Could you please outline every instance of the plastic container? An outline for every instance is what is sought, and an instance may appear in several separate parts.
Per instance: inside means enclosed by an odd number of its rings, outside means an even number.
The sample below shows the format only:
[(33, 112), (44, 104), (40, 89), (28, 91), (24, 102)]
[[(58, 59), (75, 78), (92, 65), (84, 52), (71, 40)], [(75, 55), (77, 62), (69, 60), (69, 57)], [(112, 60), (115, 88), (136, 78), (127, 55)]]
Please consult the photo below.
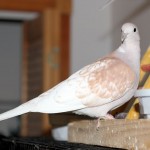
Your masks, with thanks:
[(140, 114), (142, 118), (145, 118), (150, 119), (150, 89), (140, 89), (136, 91), (135, 96), (136, 97), (140, 98), (139, 99), (140, 105)]

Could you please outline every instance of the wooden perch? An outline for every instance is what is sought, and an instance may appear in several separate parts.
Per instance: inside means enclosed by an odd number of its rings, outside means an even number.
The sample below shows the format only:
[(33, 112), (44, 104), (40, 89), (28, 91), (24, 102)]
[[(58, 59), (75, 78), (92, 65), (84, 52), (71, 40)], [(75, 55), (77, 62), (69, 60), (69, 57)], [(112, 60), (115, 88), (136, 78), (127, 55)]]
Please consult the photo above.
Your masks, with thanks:
[(92, 121), (90, 120), (83, 121), (73, 122), (69, 124), (69, 142), (83, 143), (86, 144), (97, 145), (110, 147), (128, 149), (139, 149), (146, 150), (150, 149), (150, 120), (143, 119), (137, 120), (121, 120), (117, 119), (119, 120), (104, 120), (100, 121), (100, 127), (98, 132), (96, 128), (97, 124), (97, 120)]

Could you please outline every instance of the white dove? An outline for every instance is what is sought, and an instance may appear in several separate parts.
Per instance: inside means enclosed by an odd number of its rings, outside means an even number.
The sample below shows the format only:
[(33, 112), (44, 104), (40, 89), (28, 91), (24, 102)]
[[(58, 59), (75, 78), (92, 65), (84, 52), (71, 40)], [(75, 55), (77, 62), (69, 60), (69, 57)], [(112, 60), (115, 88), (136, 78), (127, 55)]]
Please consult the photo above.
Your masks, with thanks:
[(62, 112), (73, 111), (74, 113), (87, 115), (93, 117), (101, 117), (105, 118), (109, 117), (108, 112), (113, 109), (123, 104), (129, 100), (134, 94), (137, 88), (139, 80), (140, 56), (140, 40), (139, 33), (137, 27), (131, 23), (127, 23), (122, 26), (122, 38), (121, 36), (122, 43), (119, 48), (110, 54), (103, 58), (98, 60), (90, 65), (86, 66), (72, 75), (68, 78), (51, 89), (47, 91), (35, 98), (15, 108), (0, 115), (0, 120), (4, 120), (16, 116), (29, 112), (54, 113), (58, 113)]

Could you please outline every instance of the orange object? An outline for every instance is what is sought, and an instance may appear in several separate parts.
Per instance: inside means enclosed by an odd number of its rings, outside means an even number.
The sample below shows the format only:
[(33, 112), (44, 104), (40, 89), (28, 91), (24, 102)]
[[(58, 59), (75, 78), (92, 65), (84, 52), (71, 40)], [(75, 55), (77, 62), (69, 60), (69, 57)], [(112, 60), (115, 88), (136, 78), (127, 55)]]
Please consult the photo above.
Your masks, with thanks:
[(141, 68), (144, 72), (150, 72), (150, 64), (146, 64), (148, 65), (142, 65)]

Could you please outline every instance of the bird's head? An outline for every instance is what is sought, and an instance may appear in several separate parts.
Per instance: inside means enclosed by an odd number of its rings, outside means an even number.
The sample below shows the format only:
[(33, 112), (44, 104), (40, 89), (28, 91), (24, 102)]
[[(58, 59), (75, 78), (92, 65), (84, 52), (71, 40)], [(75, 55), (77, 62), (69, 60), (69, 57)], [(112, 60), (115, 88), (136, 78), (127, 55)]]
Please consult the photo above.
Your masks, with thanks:
[(140, 41), (140, 38), (137, 26), (131, 23), (126, 23), (122, 26), (121, 31), (122, 33), (121, 40), (123, 44), (126, 40), (136, 41)]

